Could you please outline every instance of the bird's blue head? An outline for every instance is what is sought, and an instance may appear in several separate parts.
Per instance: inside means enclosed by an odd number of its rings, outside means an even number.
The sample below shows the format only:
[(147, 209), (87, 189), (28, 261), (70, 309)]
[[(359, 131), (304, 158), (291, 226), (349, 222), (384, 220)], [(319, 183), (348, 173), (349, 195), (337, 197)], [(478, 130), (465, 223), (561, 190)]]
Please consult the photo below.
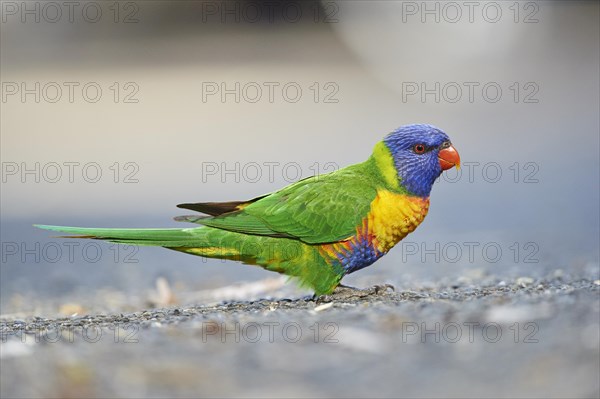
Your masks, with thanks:
[(443, 171), (459, 165), (460, 159), (458, 154), (452, 145), (448, 135), (441, 130), (433, 126), (425, 124), (414, 124), (400, 127), (385, 137), (383, 141), (391, 153), (398, 176), (400, 185), (406, 189), (411, 194), (422, 197), (428, 197), (434, 182), (440, 176)]

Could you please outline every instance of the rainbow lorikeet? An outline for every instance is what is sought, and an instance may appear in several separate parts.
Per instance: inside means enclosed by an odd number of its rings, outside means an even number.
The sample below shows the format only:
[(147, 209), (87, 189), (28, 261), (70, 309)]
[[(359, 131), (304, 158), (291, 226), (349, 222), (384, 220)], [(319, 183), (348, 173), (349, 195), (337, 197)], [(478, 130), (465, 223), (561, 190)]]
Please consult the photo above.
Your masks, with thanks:
[(317, 295), (331, 293), (339, 284), (343, 276), (371, 265), (419, 225), (428, 213), (430, 192), (434, 182), (443, 171), (459, 165), (459, 155), (444, 132), (430, 125), (416, 124), (401, 127), (391, 133), (376, 145), (369, 159), (328, 174), (306, 178), (275, 192), (246, 201), (181, 204), (177, 206), (210, 215), (179, 216), (175, 220), (200, 224), (200, 227), (176, 229), (133, 229), (89, 228), (37, 225), (38, 228), (76, 234), (73, 238), (94, 238), (121, 244), (158, 246), (203, 257), (237, 260), (297, 278), (301, 285), (312, 288)]

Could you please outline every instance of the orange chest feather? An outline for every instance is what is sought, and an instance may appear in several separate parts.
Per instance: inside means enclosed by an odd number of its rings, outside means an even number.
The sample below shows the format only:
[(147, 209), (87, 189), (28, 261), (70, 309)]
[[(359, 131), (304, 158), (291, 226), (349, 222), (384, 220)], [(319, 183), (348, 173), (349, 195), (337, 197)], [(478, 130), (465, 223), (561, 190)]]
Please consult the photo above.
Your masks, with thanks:
[(385, 190), (379, 191), (371, 204), (371, 208), (367, 218), (369, 234), (373, 239), (373, 243), (376, 248), (383, 252), (387, 252), (402, 239), (414, 230), (424, 219), (427, 214), (429, 206), (429, 198), (422, 198), (393, 193)]

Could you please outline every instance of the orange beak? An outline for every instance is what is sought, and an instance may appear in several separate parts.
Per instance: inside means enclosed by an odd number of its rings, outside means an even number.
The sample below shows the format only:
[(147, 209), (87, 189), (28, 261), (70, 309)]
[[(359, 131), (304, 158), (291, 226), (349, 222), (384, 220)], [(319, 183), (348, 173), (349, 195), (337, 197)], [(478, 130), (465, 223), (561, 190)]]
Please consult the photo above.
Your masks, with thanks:
[(438, 156), (439, 162), (442, 170), (446, 170), (450, 169), (455, 166), (460, 169), (460, 157), (458, 153), (454, 147), (451, 144), (450, 146), (439, 151)]

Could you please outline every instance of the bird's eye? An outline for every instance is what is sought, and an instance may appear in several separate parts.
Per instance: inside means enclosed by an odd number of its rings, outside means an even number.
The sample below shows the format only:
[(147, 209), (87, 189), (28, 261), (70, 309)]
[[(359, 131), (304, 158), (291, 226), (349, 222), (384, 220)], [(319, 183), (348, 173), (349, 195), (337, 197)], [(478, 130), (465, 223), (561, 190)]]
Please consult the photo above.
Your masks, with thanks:
[(425, 152), (426, 148), (424, 144), (417, 144), (413, 147), (413, 151), (417, 154), (422, 154)]

